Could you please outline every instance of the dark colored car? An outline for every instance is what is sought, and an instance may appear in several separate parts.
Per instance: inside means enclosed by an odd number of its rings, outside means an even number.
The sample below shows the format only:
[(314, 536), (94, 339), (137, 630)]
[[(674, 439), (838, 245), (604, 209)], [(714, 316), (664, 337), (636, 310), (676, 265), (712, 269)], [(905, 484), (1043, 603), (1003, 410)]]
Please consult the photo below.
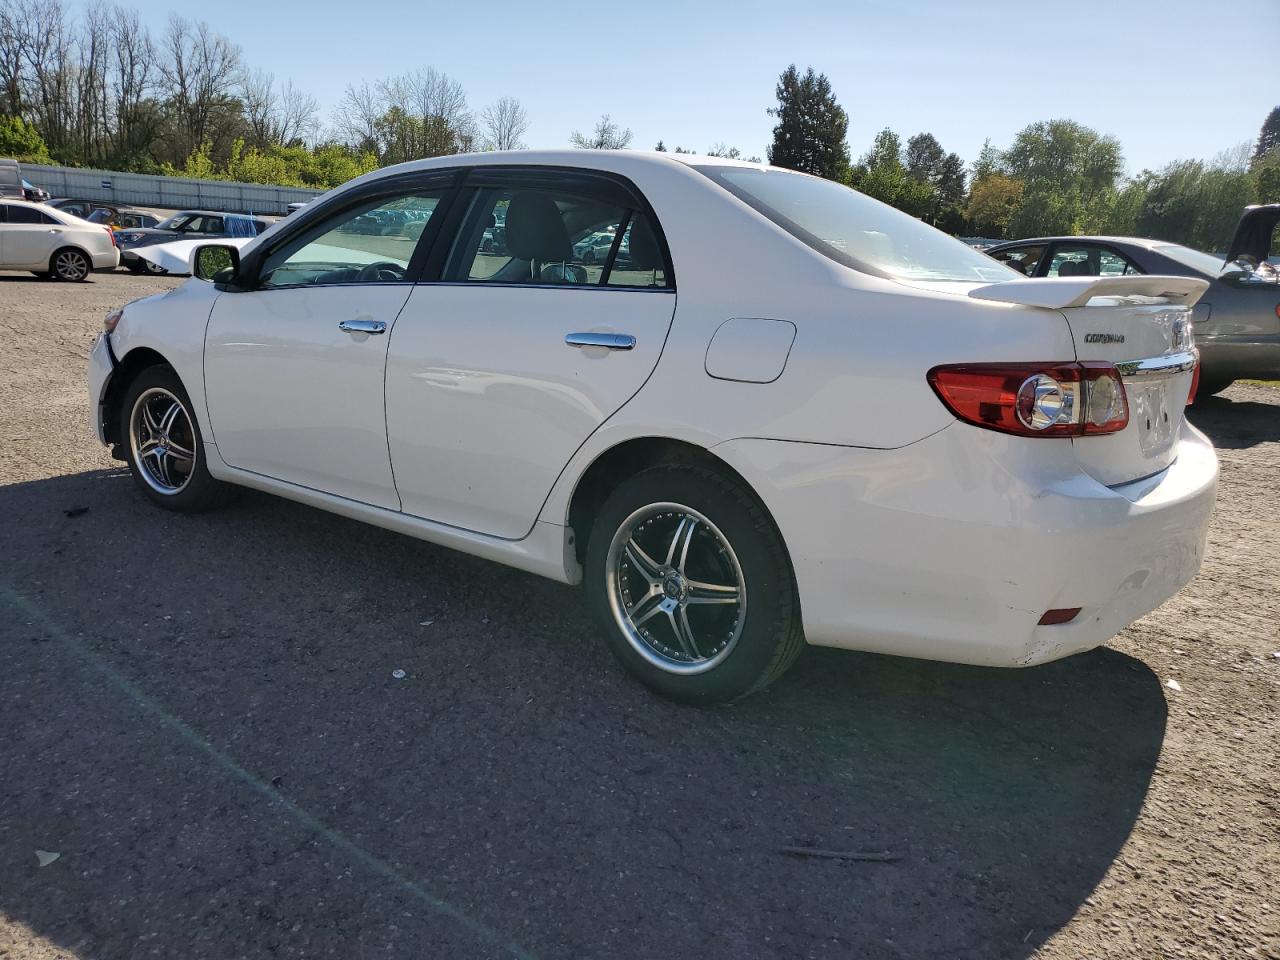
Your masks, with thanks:
[(270, 225), (269, 221), (245, 215), (211, 211), (190, 210), (179, 212), (154, 227), (123, 230), (116, 235), (121, 251), (121, 263), (134, 272), (165, 273), (164, 269), (140, 257), (134, 252), (137, 248), (182, 239), (228, 237), (253, 237), (265, 231)]
[(34, 202), (47, 202), (51, 196), (49, 192), (33, 185), (24, 178), (21, 182), (23, 190), (24, 199)]
[(1280, 275), (1269, 261), (1276, 224), (1280, 219), (1280, 204), (1246, 208), (1225, 258), (1163, 241), (1128, 237), (1052, 237), (1021, 240), (990, 247), (987, 254), (1029, 277), (1116, 276), (1139, 274), (1195, 277), (1207, 280), (1211, 286), (1194, 309), (1195, 338), (1201, 354), (1200, 396), (1218, 393), (1240, 378), (1280, 379)]
[(52, 206), (93, 223), (109, 226), (116, 230), (146, 228), (157, 226), (160, 222), (160, 218), (145, 210), (135, 209), (104, 201), (83, 199), (62, 198), (48, 201), (48, 205)]

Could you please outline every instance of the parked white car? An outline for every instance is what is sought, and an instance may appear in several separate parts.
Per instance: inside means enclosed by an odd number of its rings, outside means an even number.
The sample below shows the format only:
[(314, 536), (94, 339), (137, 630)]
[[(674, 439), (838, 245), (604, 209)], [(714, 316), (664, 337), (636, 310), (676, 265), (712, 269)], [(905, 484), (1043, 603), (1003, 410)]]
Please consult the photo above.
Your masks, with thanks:
[(110, 227), (92, 223), (43, 204), (7, 198), (0, 202), (0, 271), (28, 271), (70, 281), (83, 281), (93, 270), (112, 270), (119, 264), (119, 251)]
[[(190, 512), (220, 504), (232, 485), (249, 486), (586, 588), (604, 639), (626, 667), (666, 695), (697, 702), (733, 700), (774, 681), (808, 643), (987, 665), (1029, 666), (1095, 647), (1175, 593), (1201, 566), (1218, 467), (1212, 445), (1183, 418), (1197, 362), (1189, 316), (1204, 280), (1149, 276), (1031, 280), (910, 217), (840, 185), (785, 170), (686, 155), (575, 151), (443, 157), (378, 171), (326, 195), (244, 247), (198, 250), (196, 280), (113, 313), (92, 353), (89, 383), (93, 429), (127, 461), (141, 491), (159, 506)], [(353, 219), (386, 210), (412, 210), (427, 221), (420, 238), (373, 236), (344, 229)], [(600, 230), (631, 231), (627, 262), (575, 263), (574, 243)], [(495, 210), (506, 211), (503, 253), (480, 249)]]

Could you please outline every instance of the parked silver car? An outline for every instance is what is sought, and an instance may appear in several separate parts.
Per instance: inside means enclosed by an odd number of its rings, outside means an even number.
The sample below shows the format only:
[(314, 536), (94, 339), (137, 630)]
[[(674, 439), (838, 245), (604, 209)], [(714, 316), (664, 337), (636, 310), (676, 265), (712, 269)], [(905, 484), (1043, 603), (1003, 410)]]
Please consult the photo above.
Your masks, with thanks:
[(1151, 274), (1197, 277), (1210, 281), (1210, 288), (1194, 309), (1195, 336), (1201, 352), (1200, 396), (1218, 393), (1240, 378), (1280, 379), (1280, 272), (1269, 262), (1276, 223), (1280, 221), (1280, 203), (1246, 208), (1225, 258), (1162, 241), (1128, 237), (1052, 237), (1021, 240), (992, 247), (986, 253), (1029, 277), (1096, 276)]

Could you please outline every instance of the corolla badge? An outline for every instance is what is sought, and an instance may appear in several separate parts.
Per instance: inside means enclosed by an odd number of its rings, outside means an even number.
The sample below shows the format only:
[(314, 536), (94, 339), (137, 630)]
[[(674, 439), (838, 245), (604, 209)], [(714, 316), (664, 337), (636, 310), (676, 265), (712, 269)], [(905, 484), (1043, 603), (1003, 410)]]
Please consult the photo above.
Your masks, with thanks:
[(1124, 334), (1095, 332), (1085, 334), (1085, 342), (1091, 344), (1118, 344), (1126, 342)]

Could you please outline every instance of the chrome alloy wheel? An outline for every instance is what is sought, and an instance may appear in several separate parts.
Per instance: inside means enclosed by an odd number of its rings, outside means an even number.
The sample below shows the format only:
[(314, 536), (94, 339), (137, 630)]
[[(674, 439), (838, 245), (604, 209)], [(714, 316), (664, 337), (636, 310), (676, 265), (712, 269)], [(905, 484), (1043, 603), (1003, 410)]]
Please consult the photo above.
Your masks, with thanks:
[(64, 250), (55, 257), (54, 268), (57, 275), (64, 280), (78, 281), (84, 278), (89, 272), (89, 265), (84, 255), (74, 250)]
[(134, 460), (144, 481), (155, 491), (163, 495), (176, 495), (186, 488), (194, 471), (196, 451), (195, 435), (190, 416), (180, 400), (167, 390), (153, 386), (139, 395), (130, 414), (129, 439)]
[(632, 513), (619, 527), (611, 542), (606, 561), (606, 588), (613, 617), (631, 646), (651, 664), (668, 672), (687, 675), (708, 671), (729, 656), (741, 635), (746, 613), (746, 584), (738, 558), (724, 534), (700, 512), (679, 504), (669, 502), (649, 504)]

